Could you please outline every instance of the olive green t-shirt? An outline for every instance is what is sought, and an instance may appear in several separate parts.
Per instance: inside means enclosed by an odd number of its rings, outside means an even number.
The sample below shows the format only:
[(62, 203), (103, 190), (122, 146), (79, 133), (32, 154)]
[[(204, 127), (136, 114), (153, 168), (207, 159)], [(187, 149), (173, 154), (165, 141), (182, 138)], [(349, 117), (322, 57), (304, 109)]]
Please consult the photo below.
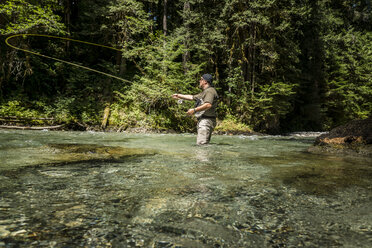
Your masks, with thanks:
[(193, 96), (193, 98), (194, 100), (199, 99), (203, 100), (203, 103), (208, 103), (212, 104), (212, 107), (210, 109), (206, 110), (202, 116), (211, 117), (216, 117), (216, 109), (218, 102), (218, 95), (214, 87), (209, 87), (205, 89), (204, 88), (203, 92)]

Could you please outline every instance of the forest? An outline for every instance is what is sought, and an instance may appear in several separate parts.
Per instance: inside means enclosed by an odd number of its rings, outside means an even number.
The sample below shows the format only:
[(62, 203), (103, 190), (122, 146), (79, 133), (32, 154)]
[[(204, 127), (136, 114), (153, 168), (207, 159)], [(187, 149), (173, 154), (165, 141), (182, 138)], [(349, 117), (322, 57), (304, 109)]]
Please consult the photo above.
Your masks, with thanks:
[[(365, 119), (371, 116), (372, 102), (372, 16), (370, 0), (175, 0), (4, 0), (0, 4), (0, 117), (52, 119), (54, 123), (61, 123), (83, 127), (99, 126), (120, 130), (137, 127), (150, 129), (189, 132), (195, 130), (195, 120), (184, 113), (194, 104), (190, 102), (181, 104), (170, 97), (174, 93), (195, 94), (199, 92), (198, 81), (203, 73), (213, 74), (215, 87), (220, 97), (217, 130), (247, 130), (270, 133), (279, 133), (295, 131), (323, 131), (356, 119)], [(15, 34), (41, 34), (46, 36), (28, 35), (18, 36), (8, 40), (12, 46), (51, 57), (46, 58), (12, 48), (6, 45), (5, 40)], [(67, 61), (82, 67), (61, 62)]]

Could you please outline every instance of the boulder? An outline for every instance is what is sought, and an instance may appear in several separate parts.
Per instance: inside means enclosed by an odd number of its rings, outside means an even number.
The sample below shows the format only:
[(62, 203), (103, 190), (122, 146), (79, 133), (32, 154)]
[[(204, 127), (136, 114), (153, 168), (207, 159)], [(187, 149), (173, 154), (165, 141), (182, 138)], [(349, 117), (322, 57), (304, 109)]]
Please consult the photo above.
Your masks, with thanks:
[(342, 154), (350, 154), (370, 156), (372, 155), (372, 117), (362, 120), (355, 120), (348, 123), (344, 125), (337, 127), (333, 129), (328, 133), (323, 134), (316, 138), (313, 146), (308, 150), (311, 152), (321, 153), (326, 152)]

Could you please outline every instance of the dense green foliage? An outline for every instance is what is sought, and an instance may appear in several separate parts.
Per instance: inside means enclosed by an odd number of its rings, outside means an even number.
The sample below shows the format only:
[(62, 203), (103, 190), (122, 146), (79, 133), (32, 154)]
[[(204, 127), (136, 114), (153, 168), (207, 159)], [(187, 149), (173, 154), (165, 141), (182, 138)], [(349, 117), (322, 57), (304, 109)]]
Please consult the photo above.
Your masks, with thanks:
[[(219, 130), (230, 128), (271, 132), (302, 130), (324, 130), (357, 118), (366, 118), (372, 114), (372, 21), (371, 2), (367, 0), (304, 0), (228, 0), (224, 1), (206, 0), (113, 0), (109, 1), (97, 0), (82, 1), (70, 0), (8, 0), (0, 4), (0, 32), (1, 36), (0, 57), (0, 115), (53, 117), (60, 122), (70, 122), (85, 125), (100, 125), (105, 107), (110, 109), (109, 125), (123, 128), (140, 127), (186, 131), (194, 129), (194, 120), (186, 116), (185, 112), (193, 103), (178, 104), (170, 97), (172, 93), (194, 94), (198, 92), (198, 80), (203, 73), (214, 74), (216, 88), (221, 98), (218, 112), (221, 123)], [(5, 46), (5, 38), (17, 33), (34, 33), (58, 35), (119, 48), (122, 52), (66, 41), (41, 37), (16, 38), (11, 40), (13, 45), (79, 64), (121, 77), (128, 81), (116, 80), (65, 64), (24, 53)]]

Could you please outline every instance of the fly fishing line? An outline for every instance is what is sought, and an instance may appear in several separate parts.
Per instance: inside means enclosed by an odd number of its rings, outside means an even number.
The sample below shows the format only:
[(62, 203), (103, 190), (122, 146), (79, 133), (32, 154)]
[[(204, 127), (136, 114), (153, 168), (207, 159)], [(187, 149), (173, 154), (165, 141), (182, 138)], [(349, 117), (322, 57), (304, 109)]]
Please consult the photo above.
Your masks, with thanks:
[(53, 57), (29, 50), (14, 46), (9, 41), (14, 38), (22, 36), (23, 37), (31, 36), (38, 37), (43, 37), (57, 39), (75, 42), (86, 44), (94, 46), (101, 47), (121, 52), (121, 49), (116, 48), (103, 45), (84, 41), (72, 39), (71, 38), (61, 37), (49, 35), (39, 34), (18, 34), (8, 37), (5, 41), (6, 45), (7, 45), (12, 48), (18, 50), (38, 56), (49, 59), (64, 63), (97, 73), (116, 79), (126, 82), (132, 83), (131, 82), (120, 77), (107, 73), (97, 70), (84, 66), (71, 62)]

